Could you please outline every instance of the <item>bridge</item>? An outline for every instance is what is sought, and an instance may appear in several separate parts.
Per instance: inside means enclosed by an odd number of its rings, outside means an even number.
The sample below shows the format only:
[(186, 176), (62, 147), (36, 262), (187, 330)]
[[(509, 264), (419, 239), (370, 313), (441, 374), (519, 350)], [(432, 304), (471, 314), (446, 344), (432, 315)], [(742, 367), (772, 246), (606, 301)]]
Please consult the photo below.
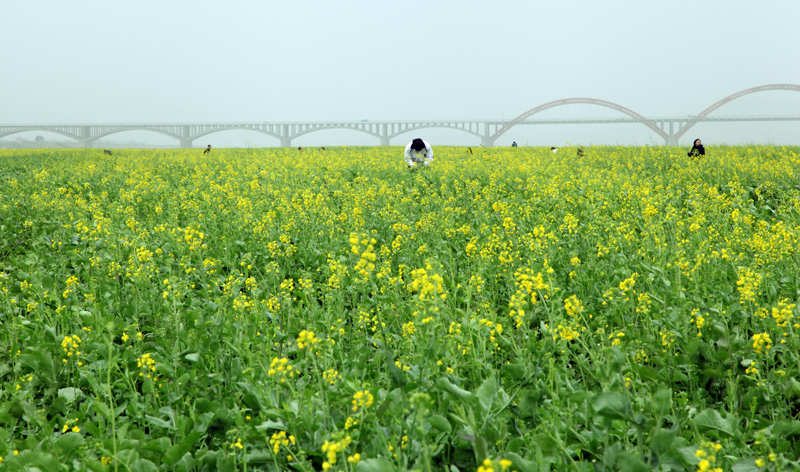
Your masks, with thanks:
[[(334, 129), (346, 129), (366, 133), (379, 139), (381, 145), (389, 145), (391, 139), (415, 130), (429, 128), (446, 128), (458, 130), (480, 137), (482, 145), (490, 147), (505, 133), (517, 125), (641, 123), (665, 140), (665, 145), (676, 146), (679, 138), (698, 123), (705, 122), (800, 121), (800, 116), (748, 116), (730, 117), (708, 116), (713, 112), (727, 103), (750, 94), (767, 91), (782, 90), (800, 92), (800, 84), (770, 84), (751, 88), (730, 95), (714, 103), (697, 114), (683, 117), (645, 117), (630, 109), (612, 102), (591, 98), (569, 98), (546, 103), (531, 109), (511, 120), (452, 120), (396, 121), (324, 122), (248, 123), (181, 123), (159, 124), (148, 123), (128, 124), (16, 124), (0, 125), (0, 138), (17, 133), (32, 131), (44, 131), (59, 134), (76, 140), (81, 147), (91, 147), (94, 141), (113, 134), (128, 131), (150, 131), (169, 136), (179, 141), (182, 148), (191, 148), (195, 140), (213, 133), (230, 130), (248, 130), (262, 133), (278, 139), (282, 147), (290, 147), (292, 140), (304, 135), (318, 131)], [(619, 118), (572, 119), (529, 119), (534, 115), (549, 109), (572, 104), (588, 104), (607, 108), (620, 112), (627, 116)]]

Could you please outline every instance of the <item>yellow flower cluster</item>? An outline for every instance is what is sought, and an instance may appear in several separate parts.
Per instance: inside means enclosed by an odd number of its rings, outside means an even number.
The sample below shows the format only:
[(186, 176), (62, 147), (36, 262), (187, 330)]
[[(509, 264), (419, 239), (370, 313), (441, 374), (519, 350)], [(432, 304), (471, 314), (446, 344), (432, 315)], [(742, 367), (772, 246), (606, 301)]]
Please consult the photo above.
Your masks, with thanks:
[(269, 376), (275, 376), (279, 377), (281, 383), (285, 383), (287, 377), (292, 379), (298, 371), (289, 363), (289, 359), (284, 357), (282, 358), (274, 357), (270, 364), (270, 368), (267, 372)]
[(413, 293), (419, 293), (419, 300), (430, 300), (437, 296), (442, 299), (446, 299), (447, 294), (444, 288), (444, 280), (440, 275), (433, 273), (428, 273), (433, 270), (431, 265), (427, 263), (426, 267), (411, 271), (412, 280), (409, 286), (409, 290)]
[[(356, 233), (352, 233), (349, 240), (351, 247), (351, 252), (359, 256), (359, 260), (354, 268), (354, 271), (363, 277), (368, 277), (375, 269), (375, 262), (377, 258), (374, 251), (374, 245), (377, 244), (377, 240), (373, 238), (369, 238), (363, 234), (360, 240), (359, 237)], [(360, 251), (362, 246), (364, 247), (364, 252)]]
[(274, 455), (276, 456), (279, 454), (281, 447), (286, 448), (288, 451), (290, 444), (293, 446), (296, 444), (296, 439), (293, 435), (289, 435), (284, 431), (279, 431), (273, 434), (272, 434), (269, 442), (272, 447)]
[(311, 331), (304, 330), (299, 333), (297, 340), (297, 344), (298, 348), (303, 349), (308, 349), (309, 352), (313, 352), (313, 346), (318, 343), (321, 339), (315, 337), (315, 332)]
[(499, 465), (499, 471), (505, 471), (513, 464), (510, 460), (504, 459), (497, 461), (493, 461), (487, 457), (478, 467), (477, 472), (496, 472)]
[(79, 283), (78, 277), (74, 276), (70, 276), (66, 282), (66, 288), (62, 294), (63, 298), (68, 298), (70, 294), (72, 294)]
[(322, 452), (326, 454), (326, 461), (324, 461), (322, 467), (324, 471), (330, 470), (338, 461), (337, 453), (343, 453), (352, 441), (351, 436), (347, 435), (338, 440), (331, 441), (325, 440), (322, 446)]
[(753, 346), (754, 351), (760, 354), (765, 353), (771, 349), (773, 345), (772, 341), (768, 333), (757, 333), (752, 336)]
[(373, 404), (374, 400), (374, 396), (367, 390), (358, 391), (353, 395), (352, 406), (352, 411), (356, 412), (360, 409), (365, 409), (369, 407)]
[(748, 303), (754, 303), (759, 292), (759, 288), (763, 277), (759, 274), (748, 268), (740, 268), (739, 273), (739, 277), (737, 281), (737, 289), (740, 294), (740, 303), (744, 305)]
[(79, 336), (75, 335), (68, 335), (64, 337), (61, 343), (62, 349), (66, 357), (61, 360), (66, 363), (69, 357), (81, 355), (80, 346), (82, 342)]
[(150, 353), (146, 353), (141, 356), (137, 358), (137, 366), (145, 372), (139, 372), (139, 376), (145, 376), (148, 378), (152, 378), (150, 372), (156, 372), (156, 361), (152, 357)]
[(787, 327), (789, 323), (794, 317), (793, 313), (796, 305), (789, 303), (789, 299), (782, 299), (779, 303), (778, 307), (772, 307), (772, 317), (775, 321), (778, 327)]
[(573, 327), (559, 324), (557, 326), (557, 332), (558, 336), (554, 336), (553, 339), (558, 339), (558, 337), (564, 340), (570, 341), (578, 338), (580, 335), (579, 331)]
[(717, 459), (717, 455), (722, 448), (721, 444), (710, 442), (703, 442), (700, 448), (698, 448), (695, 454), (696, 457), (700, 458), (698, 465), (697, 472), (723, 472), (722, 467), (715, 467)]
[(564, 300), (564, 305), (567, 312), (568, 316), (575, 318), (579, 316), (584, 310), (584, 308), (581, 302), (576, 295), (573, 295)]

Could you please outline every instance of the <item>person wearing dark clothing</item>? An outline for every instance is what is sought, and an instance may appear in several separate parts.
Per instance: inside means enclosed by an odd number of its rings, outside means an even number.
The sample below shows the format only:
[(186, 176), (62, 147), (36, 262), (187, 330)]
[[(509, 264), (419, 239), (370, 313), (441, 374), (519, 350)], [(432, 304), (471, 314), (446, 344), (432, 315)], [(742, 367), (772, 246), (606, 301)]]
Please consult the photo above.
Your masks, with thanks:
[(694, 157), (701, 156), (705, 155), (705, 150), (703, 145), (702, 144), (700, 139), (696, 139), (694, 142), (692, 149), (686, 154), (690, 157)]
[(511, 145), (511, 147), (518, 147), (517, 143), (515, 142), (517, 141), (513, 141)]
[(210, 143), (204, 151), (203, 154), (206, 154), (211, 152), (211, 146)]

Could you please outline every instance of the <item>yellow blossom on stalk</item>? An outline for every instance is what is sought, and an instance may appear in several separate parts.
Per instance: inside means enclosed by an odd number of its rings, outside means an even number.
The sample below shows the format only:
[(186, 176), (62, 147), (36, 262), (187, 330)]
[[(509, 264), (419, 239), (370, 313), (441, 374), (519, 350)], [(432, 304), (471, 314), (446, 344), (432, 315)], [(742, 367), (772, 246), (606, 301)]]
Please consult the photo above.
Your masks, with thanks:
[(137, 358), (137, 366), (144, 371), (139, 373), (139, 376), (145, 377), (155, 380), (153, 381), (157, 380), (151, 376), (150, 372), (156, 372), (156, 361), (152, 357), (150, 353), (146, 353), (141, 356)]
[(287, 377), (289, 378), (293, 378), (297, 372), (290, 363), (288, 358), (283, 357), (283, 358), (274, 357), (270, 363), (270, 367), (267, 373), (270, 376), (274, 376), (278, 377), (281, 383), (285, 383)]
[(553, 336), (556, 340), (559, 335), (561, 339), (569, 341), (576, 339), (580, 336), (579, 332), (571, 326), (564, 326), (560, 324), (557, 326), (558, 336)]
[(323, 372), (323, 379), (331, 385), (335, 385), (340, 378), (341, 380), (341, 376), (337, 370), (333, 369), (329, 369)]
[(309, 352), (313, 352), (313, 346), (318, 343), (321, 339), (315, 337), (315, 332), (311, 331), (304, 330), (299, 333), (297, 340), (297, 345), (300, 349), (304, 349), (308, 348)]
[(66, 288), (63, 293), (63, 298), (68, 298), (70, 294), (74, 292), (75, 288), (79, 285), (79, 281), (78, 277), (74, 276), (70, 276), (66, 282)]
[(718, 452), (722, 449), (722, 445), (718, 443), (708, 441), (704, 441), (695, 453), (695, 457), (702, 458), (698, 464), (697, 472), (722, 472), (721, 467), (714, 467)]
[(757, 333), (752, 336), (753, 345), (753, 349), (759, 354), (768, 352), (772, 347), (772, 341), (768, 333)]
[(612, 333), (609, 337), (612, 341), (612, 346), (617, 346), (621, 345), (621, 341), (624, 336), (625, 338), (625, 333), (621, 331), (616, 333), (616, 334)]
[(793, 318), (794, 317), (793, 312), (795, 308), (796, 304), (791, 304), (788, 299), (782, 299), (779, 303), (778, 307), (772, 307), (772, 318), (775, 320), (778, 327), (786, 327)]
[(416, 332), (416, 328), (414, 322), (410, 321), (405, 323), (402, 326), (402, 331), (403, 337), (407, 337), (412, 335)]
[(413, 293), (419, 293), (419, 300), (430, 300), (437, 296), (442, 299), (446, 299), (447, 294), (444, 288), (444, 279), (439, 275), (434, 273), (430, 273), (433, 269), (431, 265), (427, 263), (426, 268), (414, 270), (411, 273), (412, 281), (408, 288)]
[(331, 441), (325, 440), (322, 446), (322, 452), (326, 454), (326, 461), (323, 462), (322, 467), (324, 471), (330, 470), (338, 461), (338, 454), (343, 453), (352, 441), (350, 435), (346, 435), (340, 439)]
[(277, 456), (279, 453), (282, 447), (288, 450), (290, 445), (296, 445), (296, 439), (293, 435), (289, 435), (284, 431), (278, 431), (272, 435), (269, 442), (272, 447), (274, 455)]
[(739, 277), (737, 281), (737, 289), (740, 294), (740, 303), (744, 305), (748, 303), (754, 303), (759, 292), (759, 288), (763, 277), (748, 268), (740, 268), (739, 273)]
[(62, 360), (65, 364), (70, 357), (77, 356), (81, 354), (80, 347), (82, 341), (80, 337), (76, 335), (68, 335), (64, 337), (61, 343), (62, 349), (65, 356)]
[(620, 291), (625, 292), (632, 290), (635, 284), (635, 279), (638, 275), (635, 273), (633, 273), (630, 278), (626, 279), (621, 282), (620, 281), (619, 287)]
[(568, 298), (564, 300), (564, 305), (568, 315), (574, 318), (580, 315), (584, 310), (584, 308), (581, 302), (576, 295), (573, 295)]
[(363, 409), (370, 407), (374, 401), (374, 397), (367, 389), (362, 391), (357, 391), (353, 396), (352, 405), (352, 409), (354, 412), (359, 410), (360, 408)]

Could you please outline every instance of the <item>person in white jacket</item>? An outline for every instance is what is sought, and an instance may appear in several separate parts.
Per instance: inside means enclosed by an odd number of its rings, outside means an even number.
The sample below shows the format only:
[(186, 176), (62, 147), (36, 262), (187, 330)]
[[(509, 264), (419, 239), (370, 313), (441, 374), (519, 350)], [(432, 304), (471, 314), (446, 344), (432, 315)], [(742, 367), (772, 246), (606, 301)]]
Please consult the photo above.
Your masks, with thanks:
[(405, 151), (405, 161), (409, 169), (416, 170), (418, 163), (428, 167), (433, 160), (433, 151), (430, 145), (418, 137), (406, 146)]

